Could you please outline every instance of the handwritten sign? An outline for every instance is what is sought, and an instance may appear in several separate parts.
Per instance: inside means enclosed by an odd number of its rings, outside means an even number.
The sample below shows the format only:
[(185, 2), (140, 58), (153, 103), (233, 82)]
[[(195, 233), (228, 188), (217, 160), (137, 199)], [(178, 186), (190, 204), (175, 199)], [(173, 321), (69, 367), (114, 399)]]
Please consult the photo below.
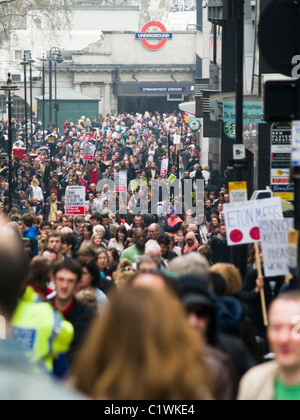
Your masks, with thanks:
[(72, 187), (67, 187), (66, 192), (66, 215), (86, 216), (85, 215), (85, 200), (86, 194), (85, 187), (76, 187), (70, 186)]
[(283, 276), (289, 273), (289, 256), (288, 252), (289, 244), (289, 230), (294, 228), (294, 219), (280, 219), (278, 220), (260, 220), (260, 232), (262, 249), (263, 255), (265, 276), (270, 277)]
[(259, 226), (261, 220), (273, 219), (274, 220), (283, 218), (281, 198), (275, 198), (236, 203), (224, 204), (224, 213), (227, 235), (228, 246), (233, 246), (254, 243), (260, 240), (260, 233)]

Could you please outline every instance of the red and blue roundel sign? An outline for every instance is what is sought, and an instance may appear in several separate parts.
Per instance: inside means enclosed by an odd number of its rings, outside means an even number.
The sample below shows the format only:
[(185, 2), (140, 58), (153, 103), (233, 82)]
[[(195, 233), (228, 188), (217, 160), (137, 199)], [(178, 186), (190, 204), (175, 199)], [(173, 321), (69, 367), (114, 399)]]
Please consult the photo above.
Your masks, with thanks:
[[(151, 21), (144, 25), (140, 32), (136, 34), (136, 39), (140, 40), (145, 48), (152, 51), (157, 51), (164, 47), (167, 41), (173, 39), (173, 34), (168, 32), (166, 28), (161, 22)], [(158, 43), (151, 43), (151, 40), (158, 41)], [(154, 32), (149, 30), (153, 28), (157, 28)]]

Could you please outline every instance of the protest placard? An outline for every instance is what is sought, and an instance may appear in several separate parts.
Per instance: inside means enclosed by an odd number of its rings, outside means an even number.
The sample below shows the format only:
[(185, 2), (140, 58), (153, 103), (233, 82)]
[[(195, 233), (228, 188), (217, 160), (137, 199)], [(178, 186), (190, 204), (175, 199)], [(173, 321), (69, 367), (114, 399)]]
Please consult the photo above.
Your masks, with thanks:
[(114, 177), (115, 183), (115, 191), (118, 192), (126, 192), (127, 190), (127, 173), (122, 171), (120, 172), (115, 174), (115, 179)]
[(83, 187), (69, 186), (66, 190), (66, 215), (86, 216), (85, 215), (85, 203), (86, 193), (84, 185)]
[(281, 219), (275, 220), (271, 220), (261, 220), (259, 225), (260, 229), (261, 243), (263, 255), (265, 277), (272, 277), (283, 276), (289, 273), (289, 256), (288, 252), (289, 236), (289, 231), (294, 228), (294, 219)]
[(90, 161), (94, 160), (94, 158), (96, 147), (95, 145), (88, 143), (84, 146), (84, 155), (83, 159), (86, 160), (90, 160)]
[(167, 175), (168, 172), (169, 160), (170, 159), (166, 158), (161, 161), (161, 173), (160, 171), (161, 176), (163, 176)]
[(230, 203), (240, 202), (244, 202), (248, 200), (247, 182), (231, 182), (227, 185), (229, 185)]
[(261, 220), (274, 219), (283, 219), (282, 204), (280, 197), (268, 199), (248, 201), (243, 203), (236, 203), (224, 204), (224, 213), (227, 235), (228, 246), (233, 246), (254, 243), (260, 240), (260, 235), (259, 224)]

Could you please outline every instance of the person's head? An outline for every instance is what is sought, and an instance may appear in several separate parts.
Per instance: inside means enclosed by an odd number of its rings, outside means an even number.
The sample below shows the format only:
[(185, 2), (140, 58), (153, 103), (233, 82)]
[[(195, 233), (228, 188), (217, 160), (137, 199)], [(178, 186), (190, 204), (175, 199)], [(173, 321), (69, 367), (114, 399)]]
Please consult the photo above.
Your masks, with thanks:
[(242, 277), (239, 270), (235, 266), (231, 264), (222, 263), (218, 263), (211, 267), (210, 271), (220, 274), (223, 278), (225, 282), (225, 296), (236, 296), (240, 294), (243, 286)]
[(191, 253), (177, 258), (171, 261), (169, 265), (169, 270), (175, 272), (178, 276), (182, 276), (186, 274), (193, 274), (201, 277), (206, 279), (209, 278), (209, 270), (210, 266), (207, 260), (201, 255), (197, 253)]
[(185, 243), (185, 234), (183, 230), (179, 230), (176, 236), (176, 242), (181, 245)]
[(28, 261), (25, 255), (23, 246), (20, 235), (16, 230), (6, 224), (5, 220), (0, 218), (0, 287), (0, 315), (4, 317), (9, 324), (25, 285), (25, 280), (28, 268)]
[(113, 274), (113, 278), (118, 288), (122, 288), (128, 286), (129, 283), (134, 276), (136, 272), (131, 261), (127, 259), (122, 259), (119, 264), (116, 271)]
[(82, 273), (81, 265), (77, 261), (70, 258), (67, 258), (61, 263), (55, 266), (53, 274), (54, 274), (54, 281), (57, 293), (57, 297), (61, 302), (66, 303), (74, 298)]
[(95, 323), (78, 359), (74, 365), (73, 379), (78, 389), (87, 395), (95, 399), (107, 398), (117, 400), (128, 400), (132, 399), (145, 400), (208, 399), (207, 387), (209, 376), (202, 355), (202, 345), (198, 338), (188, 326), (182, 309), (175, 299), (165, 292), (159, 292), (142, 288), (127, 288), (114, 296), (102, 319)]
[(161, 252), (163, 257), (168, 253), (170, 244), (170, 239), (168, 235), (169, 234), (163, 234), (165, 235), (161, 235), (158, 239), (158, 241), (157, 241), (161, 248)]
[(135, 215), (134, 218), (134, 222), (133, 220), (135, 228), (142, 228), (144, 223), (143, 218), (141, 215)]
[(208, 289), (207, 283), (203, 278), (192, 275), (185, 275), (179, 278), (178, 282), (181, 293), (181, 298), (183, 306), (187, 312), (189, 325), (202, 336), (206, 340), (211, 344), (213, 344), (216, 336), (215, 306), (213, 298)]
[(77, 292), (78, 292), (92, 288), (96, 288), (99, 286), (100, 280), (100, 273), (96, 263), (89, 262), (84, 262), (81, 264), (82, 268), (82, 273), (81, 278), (78, 284)]
[(209, 263), (211, 262), (212, 254), (212, 248), (208, 245), (201, 245), (198, 250), (199, 254), (205, 257)]
[(124, 225), (122, 225), (117, 229), (116, 236), (116, 241), (119, 242), (125, 243), (128, 237), (127, 229), (126, 229)]
[(161, 234), (159, 225), (155, 223), (154, 223), (150, 225), (148, 229), (149, 238), (157, 241), (160, 235)]
[(269, 316), (268, 339), (271, 351), (273, 351), (282, 371), (290, 375), (296, 374), (299, 382), (300, 364), (300, 291), (293, 291), (280, 295), (272, 304), (269, 311)]
[(142, 251), (145, 249), (146, 239), (146, 231), (140, 228), (138, 228), (134, 230), (134, 238), (135, 244), (138, 249)]
[(160, 259), (154, 257), (148, 256), (150, 255), (145, 255), (140, 261), (138, 267), (138, 272), (144, 274), (153, 272), (157, 271), (160, 267)]
[(53, 249), (47, 248), (47, 250), (46, 248), (42, 254), (42, 257), (48, 260), (50, 260), (54, 262), (55, 263), (57, 262), (58, 256), (57, 252)]
[(196, 241), (196, 237), (194, 233), (195, 232), (189, 232), (188, 234), (187, 232), (186, 238), (186, 242), (189, 247), (192, 248)]
[(69, 233), (67, 233), (62, 236), (62, 254), (64, 255), (68, 255), (73, 257), (75, 248), (76, 246), (76, 238), (72, 232), (72, 231)]
[(83, 231), (82, 231), (84, 239), (86, 240), (90, 240), (93, 233), (93, 228), (91, 224), (89, 223), (85, 223), (83, 227)]
[(109, 259), (109, 264), (110, 266), (115, 263), (116, 264), (118, 265), (120, 260), (119, 252), (118, 252), (116, 248), (113, 248), (111, 247), (106, 249)]
[(34, 216), (30, 214), (24, 214), (22, 217), (22, 221), (24, 226), (24, 230), (26, 230), (32, 227), (33, 225), (34, 220)]
[(226, 227), (225, 223), (221, 223), (219, 226), (219, 233), (222, 238), (226, 238)]
[(106, 250), (101, 250), (98, 252), (97, 263), (98, 269), (103, 272), (108, 266), (109, 264), (109, 257)]
[(60, 254), (62, 251), (62, 236), (60, 232), (57, 232), (53, 231), (55, 232), (50, 232), (48, 238), (48, 248), (52, 249), (58, 254)]
[(211, 223), (213, 227), (214, 228), (218, 228), (220, 224), (219, 218), (214, 216), (214, 217), (211, 218)]
[(56, 202), (57, 200), (57, 193), (52, 191), (50, 195), (50, 198), (51, 202)]
[(46, 293), (48, 284), (51, 280), (51, 276), (54, 268), (54, 262), (49, 259), (42, 257), (37, 257), (33, 258), (30, 264), (29, 271), (26, 281), (27, 284), (32, 286), (42, 293)]
[(103, 215), (102, 213), (102, 224), (105, 228), (106, 227), (109, 225), (110, 219), (108, 213), (104, 213)]

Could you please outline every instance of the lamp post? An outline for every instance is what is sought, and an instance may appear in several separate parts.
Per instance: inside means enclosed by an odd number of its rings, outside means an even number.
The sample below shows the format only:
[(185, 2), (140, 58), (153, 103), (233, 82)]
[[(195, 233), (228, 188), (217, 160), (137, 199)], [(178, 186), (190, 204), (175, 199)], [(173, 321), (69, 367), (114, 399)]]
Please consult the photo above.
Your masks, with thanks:
[(42, 61), (42, 94), (43, 98), (42, 103), (42, 114), (43, 132), (43, 141), (45, 141), (45, 63), (47, 60), (46, 54), (44, 51), (40, 60)]
[(33, 60), (30, 52), (30, 58), (28, 61), (30, 65), (30, 103), (30, 131), (31, 135), (30, 136), (31, 140), (31, 144), (32, 146), (33, 130), (33, 95), (32, 76), (32, 63), (36, 62)]
[(13, 209), (12, 208), (12, 192), (13, 194), (12, 187), (12, 153), (13, 137), (12, 128), (13, 130), (12, 123), (12, 105), (11, 92), (19, 90), (17, 86), (12, 84), (11, 75), (12, 74), (8, 73), (8, 79), (6, 85), (2, 86), (1, 85), (1, 90), (4, 90), (7, 95), (8, 102), (8, 115), (9, 127), (8, 146), (9, 152), (8, 150), (9, 158), (9, 174), (8, 178), (9, 190), (9, 210)]
[(54, 59), (55, 65), (55, 117), (55, 121), (56, 127), (57, 129), (57, 114), (58, 110), (57, 105), (57, 64), (61, 64), (64, 60), (64, 59), (59, 48), (57, 47), (53, 47), (50, 49), (49, 56), (49, 109), (49, 123), (53, 128), (53, 102), (52, 81), (52, 64)]
[(27, 105), (27, 76), (26, 67), (29, 63), (26, 58), (26, 53), (24, 50), (24, 55), (23, 60), (20, 64), (24, 66), (24, 93), (25, 111), (25, 136), (26, 152), (28, 152), (28, 124)]

